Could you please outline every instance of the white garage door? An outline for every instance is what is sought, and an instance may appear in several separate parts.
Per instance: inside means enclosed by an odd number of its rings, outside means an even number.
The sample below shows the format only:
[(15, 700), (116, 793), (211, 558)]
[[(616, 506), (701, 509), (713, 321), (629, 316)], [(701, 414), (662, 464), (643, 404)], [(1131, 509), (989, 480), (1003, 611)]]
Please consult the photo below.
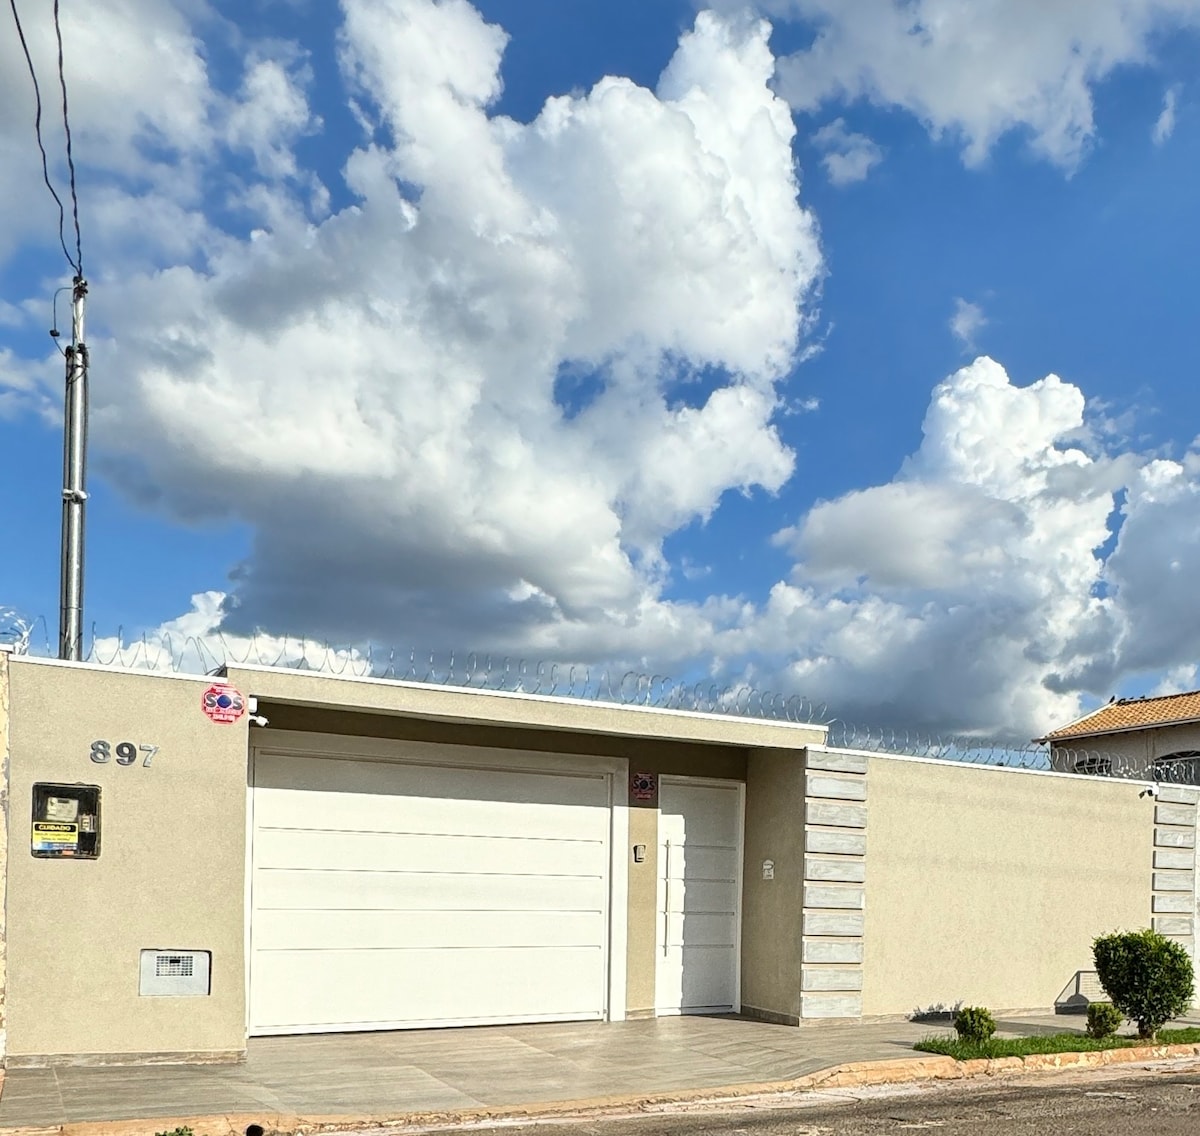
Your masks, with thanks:
[(611, 795), (608, 776), (259, 754), (254, 763), (249, 1026), (257, 1034), (358, 1030), (520, 1021), (600, 1019), (606, 1011)]

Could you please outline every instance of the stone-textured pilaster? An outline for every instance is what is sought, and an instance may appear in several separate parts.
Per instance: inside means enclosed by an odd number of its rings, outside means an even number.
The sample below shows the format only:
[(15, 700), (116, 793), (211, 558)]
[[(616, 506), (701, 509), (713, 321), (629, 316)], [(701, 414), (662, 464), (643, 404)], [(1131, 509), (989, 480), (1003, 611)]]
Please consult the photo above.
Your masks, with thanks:
[(1159, 785), (1154, 816), (1155, 825), (1152, 882), (1152, 925), (1154, 929), (1185, 946), (1195, 960), (1197, 904), (1197, 874), (1196, 869), (1197, 819), (1200, 790), (1190, 786)]
[(808, 749), (805, 788), (805, 838), (801, 978), (801, 1019), (861, 1018), (862, 1008), (864, 911), (868, 760), (865, 756)]

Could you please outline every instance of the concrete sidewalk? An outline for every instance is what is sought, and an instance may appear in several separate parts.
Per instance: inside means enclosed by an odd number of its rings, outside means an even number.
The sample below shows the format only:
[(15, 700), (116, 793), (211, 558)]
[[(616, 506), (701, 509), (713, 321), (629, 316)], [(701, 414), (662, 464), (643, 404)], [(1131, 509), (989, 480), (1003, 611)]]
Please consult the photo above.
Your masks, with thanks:
[[(848, 1062), (905, 1058), (914, 1042), (947, 1026), (906, 1022), (786, 1027), (727, 1016), (674, 1018), (607, 1024), (543, 1024), (523, 1026), (251, 1039), (245, 1064), (217, 1066), (67, 1067), (9, 1070), (0, 1102), (0, 1127), (47, 1126), (75, 1122), (231, 1114), (259, 1115), (269, 1131), (271, 1116), (355, 1115), (379, 1117), (702, 1089), (789, 1080)], [(1082, 1018), (1050, 1016), (1001, 1020), (1001, 1035), (1082, 1030)]]

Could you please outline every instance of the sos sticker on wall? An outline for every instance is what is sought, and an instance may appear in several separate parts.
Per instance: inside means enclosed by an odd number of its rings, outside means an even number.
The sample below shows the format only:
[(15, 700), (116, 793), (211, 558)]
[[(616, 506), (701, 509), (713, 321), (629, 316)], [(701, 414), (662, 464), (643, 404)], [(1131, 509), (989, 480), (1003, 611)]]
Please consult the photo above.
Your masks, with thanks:
[(647, 772), (635, 772), (630, 775), (630, 796), (635, 801), (654, 801), (657, 796), (657, 774)]
[(235, 722), (245, 713), (245, 699), (239, 691), (229, 685), (215, 684), (205, 690), (202, 696), (202, 712), (215, 723), (229, 724)]

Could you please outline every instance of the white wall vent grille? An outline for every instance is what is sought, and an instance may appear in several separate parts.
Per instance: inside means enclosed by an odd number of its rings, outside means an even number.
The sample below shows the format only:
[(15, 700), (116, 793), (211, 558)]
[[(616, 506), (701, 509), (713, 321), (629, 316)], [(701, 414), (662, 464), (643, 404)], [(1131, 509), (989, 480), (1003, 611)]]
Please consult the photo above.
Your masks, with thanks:
[(139, 993), (143, 996), (207, 996), (210, 992), (211, 951), (145, 949), (141, 951)]

